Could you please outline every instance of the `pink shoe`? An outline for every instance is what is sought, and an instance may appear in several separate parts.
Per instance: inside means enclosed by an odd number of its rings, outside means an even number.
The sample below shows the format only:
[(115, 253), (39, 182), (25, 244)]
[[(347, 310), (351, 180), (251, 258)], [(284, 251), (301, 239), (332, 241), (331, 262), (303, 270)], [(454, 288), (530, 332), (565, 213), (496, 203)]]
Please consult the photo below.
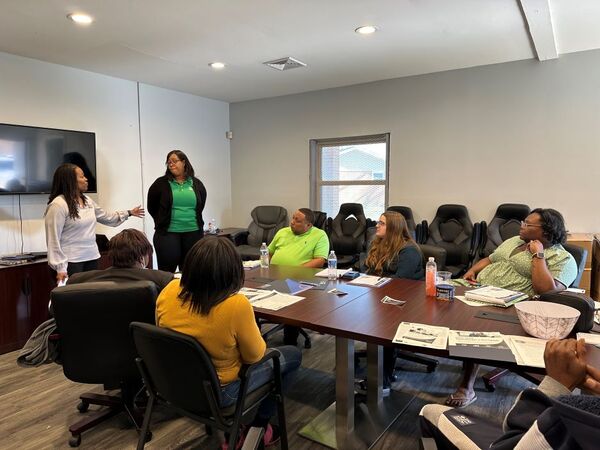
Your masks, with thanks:
[(280, 441), (280, 432), (278, 427), (268, 424), (265, 430), (263, 437), (263, 444), (265, 448), (270, 447), (277, 445)]

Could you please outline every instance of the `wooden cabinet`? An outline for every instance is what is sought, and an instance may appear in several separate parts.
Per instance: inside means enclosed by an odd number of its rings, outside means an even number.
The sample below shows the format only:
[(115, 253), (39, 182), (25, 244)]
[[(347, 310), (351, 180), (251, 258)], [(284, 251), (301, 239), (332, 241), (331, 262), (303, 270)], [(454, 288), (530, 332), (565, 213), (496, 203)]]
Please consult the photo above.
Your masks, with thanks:
[(570, 244), (585, 248), (588, 253), (584, 270), (579, 287), (586, 290), (586, 295), (590, 296), (591, 294), (592, 261), (593, 257), (592, 247), (594, 235), (591, 233), (570, 233), (567, 238), (567, 242)]
[(46, 260), (14, 266), (4, 266), (0, 268), (0, 354), (12, 351), (21, 348), (33, 331), (39, 324), (48, 319), (48, 302), (53, 283), (50, 276)]

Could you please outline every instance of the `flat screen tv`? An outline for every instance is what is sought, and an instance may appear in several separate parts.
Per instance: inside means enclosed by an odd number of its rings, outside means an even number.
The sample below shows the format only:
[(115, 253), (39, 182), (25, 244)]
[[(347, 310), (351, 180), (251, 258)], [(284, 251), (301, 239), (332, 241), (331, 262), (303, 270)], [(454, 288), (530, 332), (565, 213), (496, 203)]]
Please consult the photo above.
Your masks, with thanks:
[(88, 179), (88, 192), (97, 192), (96, 177), (96, 157), (95, 134), (96, 133), (6, 124), (0, 124), (0, 194), (43, 194), (50, 193), (53, 175), (56, 168), (64, 163), (72, 163), (80, 167)]

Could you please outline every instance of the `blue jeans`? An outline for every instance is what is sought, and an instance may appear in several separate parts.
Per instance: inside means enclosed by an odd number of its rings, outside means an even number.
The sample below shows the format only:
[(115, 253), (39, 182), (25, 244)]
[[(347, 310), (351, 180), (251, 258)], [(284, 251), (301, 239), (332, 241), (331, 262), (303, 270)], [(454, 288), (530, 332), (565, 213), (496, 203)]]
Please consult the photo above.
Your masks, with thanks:
[[(290, 375), (300, 367), (302, 359), (302, 353), (297, 347), (291, 346), (281, 346), (273, 349), (280, 352), (280, 362), (282, 381), (284, 389), (289, 383)], [(273, 361), (270, 359), (254, 369), (250, 374), (247, 393), (249, 393), (269, 382), (273, 379)], [(272, 396), (269, 396), (260, 403), (255, 421), (257, 426), (265, 426), (270, 418), (276, 413), (276, 402)], [(226, 407), (234, 404), (237, 400), (239, 393), (240, 379), (221, 387), (221, 406)]]

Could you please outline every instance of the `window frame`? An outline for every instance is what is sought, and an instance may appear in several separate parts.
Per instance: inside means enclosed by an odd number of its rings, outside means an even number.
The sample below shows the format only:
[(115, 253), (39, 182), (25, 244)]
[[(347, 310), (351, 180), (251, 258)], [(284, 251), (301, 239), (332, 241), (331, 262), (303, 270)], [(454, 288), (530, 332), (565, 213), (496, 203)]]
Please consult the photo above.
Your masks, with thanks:
[[(310, 151), (310, 208), (315, 211), (321, 211), (321, 188), (324, 186), (357, 186), (364, 185), (368, 186), (379, 185), (384, 185), (384, 210), (388, 208), (389, 194), (389, 178), (390, 156), (390, 132), (381, 134), (321, 139), (312, 139), (309, 141)], [(385, 179), (379, 180), (322, 180), (322, 148), (332, 146), (341, 146), (380, 143), (386, 144)]]

